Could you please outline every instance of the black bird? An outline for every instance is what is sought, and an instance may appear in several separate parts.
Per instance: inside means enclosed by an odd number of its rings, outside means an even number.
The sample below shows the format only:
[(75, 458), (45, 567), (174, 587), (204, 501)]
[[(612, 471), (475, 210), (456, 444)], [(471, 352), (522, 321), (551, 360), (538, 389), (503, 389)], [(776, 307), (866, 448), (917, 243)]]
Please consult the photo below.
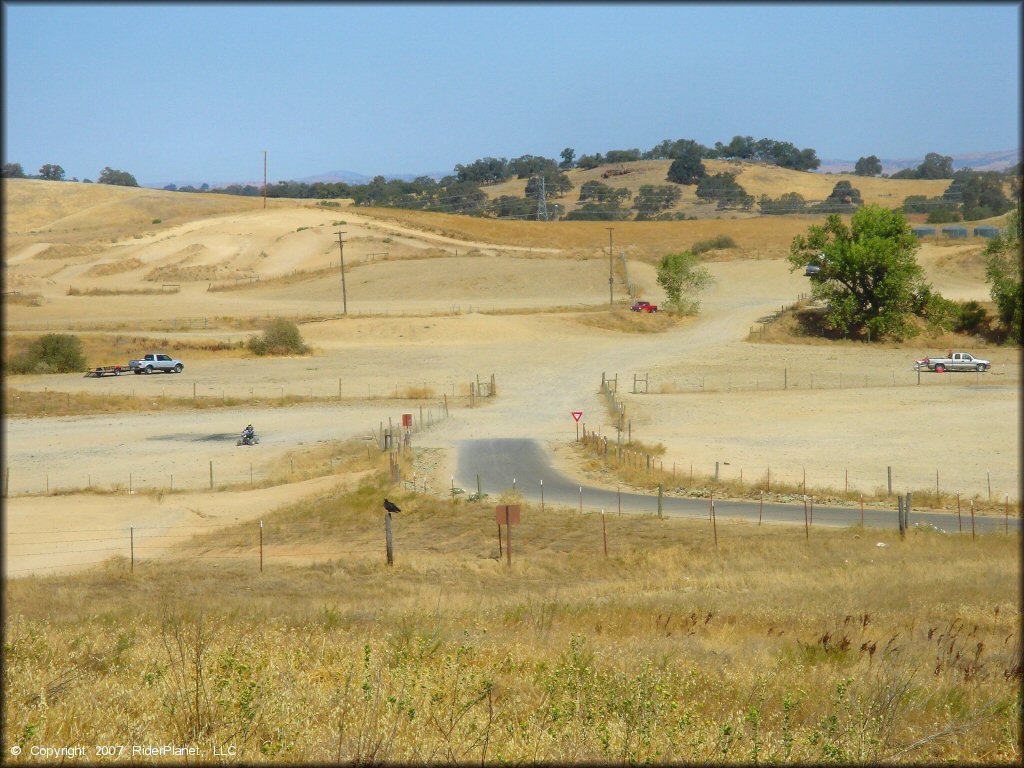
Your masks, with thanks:
[(390, 513), (397, 513), (401, 511), (399, 507), (387, 499), (385, 497), (384, 502), (384, 509)]

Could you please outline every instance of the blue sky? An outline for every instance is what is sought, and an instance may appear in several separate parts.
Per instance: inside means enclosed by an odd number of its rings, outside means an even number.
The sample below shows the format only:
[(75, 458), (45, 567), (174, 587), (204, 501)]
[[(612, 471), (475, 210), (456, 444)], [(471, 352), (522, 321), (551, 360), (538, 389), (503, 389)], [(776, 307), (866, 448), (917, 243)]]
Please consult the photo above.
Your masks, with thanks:
[(267, 150), (270, 180), (299, 178), (341, 168), (370, 175), (443, 171), (484, 156), (555, 156), (568, 145), (579, 154), (635, 147), (645, 150), (666, 138), (692, 138), (710, 146), (738, 134), (773, 138), (816, 149), (820, 158), (914, 158), (933, 150), (948, 155), (1018, 148), (1020, 131), (1020, 8), (1019, 4), (718, 5), (662, 4), (225, 5), (4, 3), (4, 162), (19, 162), (32, 174), (44, 163), (60, 163), (71, 176), (95, 178), (105, 165), (133, 173), (140, 182), (261, 180), (263, 150)]

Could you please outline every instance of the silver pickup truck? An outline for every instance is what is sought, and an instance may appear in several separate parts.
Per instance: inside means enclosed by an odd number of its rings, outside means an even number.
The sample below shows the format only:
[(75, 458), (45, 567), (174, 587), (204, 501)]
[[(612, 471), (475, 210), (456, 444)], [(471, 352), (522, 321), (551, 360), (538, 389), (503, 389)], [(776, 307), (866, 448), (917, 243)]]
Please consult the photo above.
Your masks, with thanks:
[(129, 361), (129, 370), (136, 374), (151, 374), (155, 372), (174, 373), (181, 373), (184, 367), (182, 362), (165, 354), (146, 354), (141, 359)]
[(926, 369), (939, 373), (946, 371), (974, 371), (983, 372), (988, 370), (991, 366), (990, 361), (974, 357), (970, 354), (965, 352), (955, 352), (949, 351), (946, 356), (928, 357), (914, 361), (914, 370)]

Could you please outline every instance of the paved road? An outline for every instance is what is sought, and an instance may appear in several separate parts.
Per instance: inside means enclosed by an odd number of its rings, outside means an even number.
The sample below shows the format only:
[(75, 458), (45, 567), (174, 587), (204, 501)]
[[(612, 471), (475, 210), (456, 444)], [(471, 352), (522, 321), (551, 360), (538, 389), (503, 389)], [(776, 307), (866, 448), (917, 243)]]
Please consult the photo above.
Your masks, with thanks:
[[(580, 483), (556, 471), (543, 448), (537, 441), (528, 439), (461, 440), (459, 447), (456, 483), (469, 491), (475, 491), (478, 473), (483, 492), (494, 495), (513, 486), (529, 500), (540, 501), (542, 480), (545, 503), (577, 507), (580, 499)], [(812, 522), (816, 525), (846, 526), (860, 524), (860, 507), (829, 507), (814, 505)], [(706, 519), (709, 511), (708, 500), (664, 496), (663, 513), (667, 515)], [(607, 513), (617, 512), (619, 501), (617, 492), (582, 485), (583, 506), (589, 510), (605, 509)], [(800, 504), (764, 503), (763, 515), (765, 521), (804, 524), (804, 505)], [(716, 516), (756, 520), (759, 512), (758, 502), (721, 500), (715, 502)], [(959, 530), (956, 515), (911, 510), (910, 523), (930, 524), (950, 532)], [(621, 507), (624, 512), (657, 513), (657, 496), (622, 492)], [(898, 529), (897, 511), (866, 508), (864, 512), (865, 527)], [(1004, 518), (977, 516), (974, 521), (978, 533), (1004, 530)], [(1010, 519), (1010, 529), (1019, 530), (1019, 520)], [(970, 531), (969, 515), (964, 515), (964, 531)]]

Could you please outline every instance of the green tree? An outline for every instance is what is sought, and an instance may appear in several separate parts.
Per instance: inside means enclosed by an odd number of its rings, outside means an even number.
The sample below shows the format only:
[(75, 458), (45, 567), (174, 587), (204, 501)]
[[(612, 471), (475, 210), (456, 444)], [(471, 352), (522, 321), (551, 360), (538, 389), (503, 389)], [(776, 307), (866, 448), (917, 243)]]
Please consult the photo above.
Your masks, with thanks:
[(680, 154), (671, 164), (667, 173), (667, 180), (678, 184), (691, 185), (695, 184), (707, 176), (706, 169), (702, 161), (702, 155), (699, 145), (692, 141), (689, 145), (680, 148)]
[(1010, 343), (1019, 344), (1024, 343), (1022, 335), (1022, 255), (1021, 203), (1018, 199), (1017, 207), (1008, 216), (1006, 233), (990, 240), (986, 247), (986, 278), (990, 285), (990, 294), (997, 307), (999, 320), (1008, 331)]
[(858, 189), (854, 188), (848, 180), (838, 181), (827, 199), (813, 207), (816, 212), (831, 213), (841, 213), (852, 212), (864, 204)]
[(802, 213), (806, 211), (806, 201), (799, 193), (789, 192), (782, 195), (776, 199), (771, 199), (767, 195), (763, 195), (759, 198), (758, 203), (760, 210), (763, 215), (781, 215), (798, 213)]
[(105, 167), (101, 172), (96, 183), (113, 185), (137, 187), (139, 186), (134, 176), (127, 172), (113, 169), (109, 167)]
[(882, 166), (881, 162), (877, 156), (872, 155), (867, 157), (861, 157), (856, 161), (854, 171), (855, 175), (862, 176), (879, 176), (882, 172)]
[(678, 186), (668, 185), (641, 185), (638, 196), (633, 200), (633, 206), (637, 211), (637, 220), (647, 220), (653, 218), (663, 211), (671, 208), (681, 199), (681, 191)]
[(555, 198), (560, 197), (572, 189), (573, 185), (566, 174), (558, 170), (553, 163), (539, 175), (530, 178), (526, 185), (525, 192), (526, 197), (539, 200), (540, 183), (539, 179), (544, 176), (545, 198)]
[(581, 184), (578, 201), (583, 202), (590, 200), (600, 203), (612, 202), (617, 206), (629, 196), (629, 191), (626, 187), (620, 188), (613, 188), (603, 182), (596, 180), (592, 180)]
[(679, 253), (669, 254), (662, 258), (657, 268), (657, 282), (665, 290), (668, 306), (685, 314), (695, 314), (699, 308), (698, 294), (712, 282), (712, 277), (706, 268), (700, 265), (699, 259), (690, 251), (684, 251)]
[(954, 207), (958, 204), (964, 220), (971, 221), (999, 216), (1010, 210), (1012, 205), (1003, 188), (1004, 177), (996, 172), (978, 172), (968, 170), (957, 171), (952, 182), (942, 197)]
[(953, 177), (953, 164), (952, 157), (933, 152), (926, 154), (923, 162), (917, 167), (917, 178), (924, 179), (944, 179)]
[(479, 159), (468, 165), (455, 165), (456, 178), (460, 182), (476, 182), (480, 184), (496, 183), (504, 180), (511, 175), (508, 167), (509, 163), (505, 158), (499, 158), (488, 157)]
[(625, 219), (628, 214), (627, 210), (621, 208), (617, 200), (609, 200), (604, 202), (589, 201), (578, 208), (570, 212), (565, 216), (566, 220), (575, 221), (579, 220), (586, 221), (620, 221)]
[(65, 172), (61, 166), (54, 164), (45, 164), (39, 168), (39, 178), (47, 180), (64, 180)]
[(735, 181), (736, 174), (728, 173), (718, 173), (701, 179), (698, 183), (695, 194), (699, 198), (710, 201), (717, 201), (717, 206), (719, 210), (730, 208), (744, 210), (748, 210), (752, 207), (754, 200), (753, 196), (746, 193), (745, 189)]
[(584, 170), (589, 170), (598, 167), (606, 162), (601, 153), (597, 153), (594, 155), (583, 155), (579, 157), (576, 164), (579, 169)]
[(19, 163), (4, 163), (2, 169), (2, 178), (25, 178), (26, 175), (21, 164)]
[(573, 148), (567, 147), (560, 152), (561, 161), (559, 164), (559, 169), (566, 170), (573, 168), (575, 164), (575, 151)]
[(638, 148), (623, 150), (610, 150), (606, 152), (605, 162), (609, 164), (629, 162), (637, 161), (641, 159), (641, 152)]
[(829, 214), (824, 225), (812, 225), (806, 234), (796, 236), (792, 242), (788, 259), (792, 270), (801, 269), (813, 261), (820, 264), (820, 272), (810, 277), (813, 297), (827, 305), (825, 318), (828, 326), (846, 335), (856, 335), (866, 331), (872, 340), (886, 336), (903, 337), (914, 333), (909, 317), (923, 308), (923, 300), (930, 292), (915, 256), (918, 244), (903, 213), (872, 205), (861, 208), (853, 214), (850, 227), (846, 226), (838, 214)]

